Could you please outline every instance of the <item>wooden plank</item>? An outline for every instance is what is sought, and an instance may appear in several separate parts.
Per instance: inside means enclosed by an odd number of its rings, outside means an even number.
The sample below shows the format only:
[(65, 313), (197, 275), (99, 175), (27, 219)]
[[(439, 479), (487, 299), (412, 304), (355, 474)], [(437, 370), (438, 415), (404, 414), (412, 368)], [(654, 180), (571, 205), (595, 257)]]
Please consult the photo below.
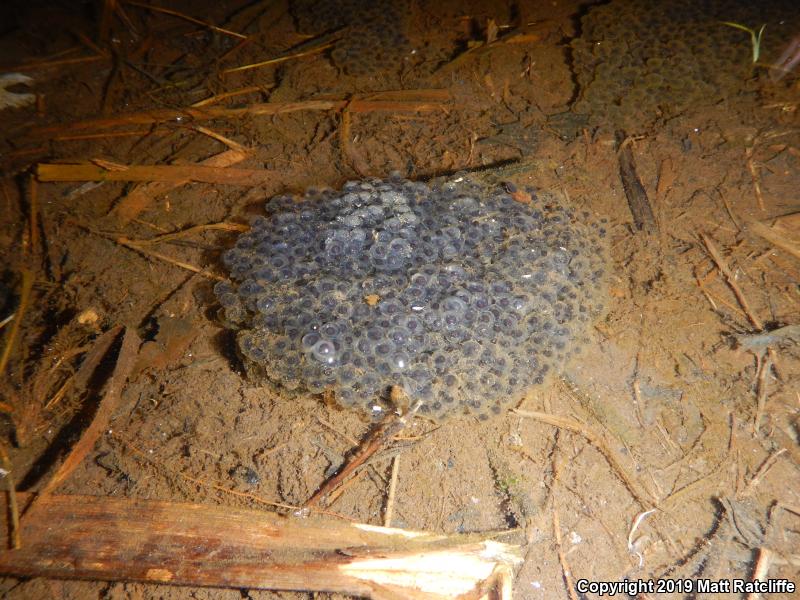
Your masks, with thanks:
[[(316, 518), (286, 517), (250, 509), (146, 500), (51, 495), (39, 498), (33, 518), (24, 518), (21, 527), (22, 548), (0, 551), (0, 572), (4, 575), (146, 582), (220, 587), (341, 592), (379, 599), (400, 598), (440, 599), (461, 596), (479, 598), (486, 592), (484, 582), (495, 578), (510, 580), (511, 567), (522, 559), (521, 546), (498, 541), (498, 536), (518, 533), (453, 535), (418, 532)], [(21, 503), (31, 502), (32, 494), (19, 494)]]

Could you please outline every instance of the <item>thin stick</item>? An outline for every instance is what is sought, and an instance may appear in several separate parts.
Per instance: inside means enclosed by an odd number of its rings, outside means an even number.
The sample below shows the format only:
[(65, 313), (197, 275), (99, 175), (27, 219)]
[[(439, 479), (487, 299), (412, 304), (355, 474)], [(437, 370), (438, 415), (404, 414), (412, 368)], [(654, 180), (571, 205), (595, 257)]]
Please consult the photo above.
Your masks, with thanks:
[[(119, 401), (124, 386), (133, 369), (141, 341), (135, 331), (117, 326), (108, 331), (103, 337), (107, 336), (104, 341), (111, 342), (123, 331), (122, 343), (114, 369), (108, 382), (94, 417), (88, 427), (84, 431), (63, 462), (42, 489), (27, 506), (24, 516), (27, 523), (34, 519), (40, 504), (46, 504), (53, 491), (74, 471), (92, 449), (99, 438), (106, 429)], [(98, 344), (107, 350), (110, 345)]]
[(243, 40), (248, 38), (248, 36), (226, 29), (214, 25), (210, 23), (184, 14), (170, 9), (164, 8), (142, 3), (132, 0), (125, 0), (127, 4), (148, 10), (173, 16), (208, 28), (214, 31), (235, 37)]
[(170, 257), (157, 251), (151, 250), (125, 237), (120, 237), (113, 240), (117, 243), (130, 249), (150, 257), (156, 258), (165, 262), (196, 273), (204, 277), (220, 281), (224, 281), (226, 278), (216, 274), (207, 271), (194, 265)]
[(236, 72), (241, 72), (267, 66), (278, 64), (306, 56), (319, 53), (333, 46), (336, 41), (332, 41), (307, 50), (287, 55), (284, 55), (270, 59), (261, 62), (244, 65), (237, 67), (229, 68), (222, 71), (223, 75)]
[(752, 490), (757, 486), (773, 466), (779, 457), (787, 452), (787, 448), (782, 448), (770, 454), (768, 458), (764, 461), (756, 472), (747, 484), (741, 495), (746, 496), (750, 494)]
[(748, 169), (750, 173), (758, 205), (761, 211), (765, 211), (764, 201), (759, 178), (756, 167), (754, 163), (752, 155), (753, 153), (753, 146), (746, 149), (746, 161)]
[(191, 107), (198, 108), (217, 103), (225, 99), (245, 94), (264, 91), (264, 86), (251, 86), (211, 96), (205, 99), (192, 104)]
[[(135, 188), (116, 205), (109, 214), (115, 218), (120, 225), (124, 225), (148, 208), (156, 196), (166, 193), (188, 182), (189, 181), (177, 181), (173, 182), (153, 182), (144, 184)], [(199, 163), (203, 165), (221, 167), (228, 167), (245, 160), (249, 153), (237, 150), (227, 150), (217, 154), (213, 155)]]
[(65, 460), (40, 493), (39, 497), (49, 494), (70, 475), (92, 449), (101, 435), (105, 431), (119, 401), (124, 386), (133, 370), (141, 341), (135, 331), (129, 328), (124, 330), (122, 344), (117, 358), (115, 367), (91, 424), (86, 429)]
[[(115, 432), (111, 432), (113, 436), (129, 450), (151, 465), (157, 470), (168, 476), (179, 478), (202, 487), (252, 501), (267, 506), (293, 511), (300, 511), (302, 507), (271, 501), (255, 494), (234, 490), (217, 483), (193, 477), (168, 466), (162, 461), (156, 461), (153, 456), (143, 451), (132, 443)], [(331, 516), (347, 521), (352, 521), (352, 519), (341, 514), (332, 511), (315, 509), (314, 512)]]
[(10, 315), (0, 320), (0, 330), (4, 327), (9, 323), (15, 318), (15, 313), (11, 313)]
[(421, 112), (439, 110), (446, 110), (446, 103), (450, 101), (448, 90), (432, 89), (420, 89), (418, 90), (388, 91), (353, 99), (329, 98), (290, 102), (271, 102), (254, 104), (239, 108), (208, 106), (200, 108), (187, 107), (179, 109), (159, 109), (123, 114), (117, 117), (92, 119), (65, 124), (34, 128), (27, 133), (33, 136), (51, 136), (56, 132), (106, 128), (132, 124), (148, 124), (191, 120), (196, 121), (224, 118), (237, 118), (247, 116), (261, 116), (285, 114), (300, 111), (317, 111), (340, 110), (349, 104), (352, 112)]
[(653, 502), (645, 497), (639, 490), (639, 486), (630, 478), (625, 470), (600, 436), (581, 423), (573, 419), (549, 414), (543, 412), (512, 409), (513, 412), (523, 417), (534, 419), (556, 427), (569, 430), (580, 434), (590, 443), (600, 450), (612, 468), (620, 478), (633, 497), (646, 509), (653, 508)]
[(358, 440), (350, 436), (345, 433), (341, 432), (332, 424), (327, 421), (321, 417), (315, 415), (315, 419), (322, 425), (331, 431), (331, 432), (345, 440), (352, 446), (358, 445)]
[(400, 456), (399, 454), (394, 457), (392, 465), (392, 470), (386, 508), (384, 518), (384, 526), (391, 527), (392, 517), (393, 519), (394, 501), (396, 492), (399, 470)]
[(0, 189), (2, 192), (6, 205), (5, 209), (6, 213), (10, 213), (12, 209), (12, 200), (10, 194), (8, 190), (8, 184), (11, 178), (5, 177), (0, 182)]
[(4, 477), (6, 481), (9, 500), (9, 505), (11, 520), (11, 547), (15, 549), (21, 548), (19, 514), (19, 510), (14, 479), (12, 473), (12, 465), (5, 448), (4, 444), (0, 443), (0, 463), (1, 461), (5, 472)]
[(188, 107), (180, 109), (158, 109), (122, 114), (117, 117), (91, 119), (60, 125), (46, 126), (32, 129), (30, 133), (35, 136), (48, 136), (54, 132), (83, 130), (95, 128), (99, 129), (134, 124), (151, 124), (163, 122), (211, 120), (217, 118), (236, 118), (246, 116), (258, 116), (284, 114), (297, 111), (312, 110), (326, 111), (333, 109), (339, 109), (346, 104), (346, 100), (307, 100), (309, 101), (260, 103), (241, 108), (231, 108), (210, 106), (199, 108)]
[(710, 237), (703, 233), (699, 233), (709, 253), (720, 271), (724, 276), (728, 284), (734, 293), (739, 303), (750, 321), (755, 328), (760, 331), (764, 329), (763, 323), (752, 310), (747, 300), (739, 286), (732, 272), (722, 256), (719, 250)]
[(108, 42), (114, 11), (116, 7), (116, 0), (102, 0), (102, 10), (99, 21), (98, 34), (100, 42)]
[[(81, 48), (78, 44), (69, 48), (44, 56), (39, 57), (40, 60), (45, 61), (49, 61), (58, 59), (80, 52)], [(12, 67), (7, 70), (14, 70)], [(4, 71), (7, 69), (3, 69)]]
[(263, 169), (248, 169), (232, 167), (219, 167), (200, 164), (184, 165), (126, 165), (120, 169), (109, 169), (106, 162), (103, 166), (96, 164), (37, 163), (36, 174), (40, 182), (61, 181), (123, 181), (183, 183), (192, 181), (196, 182), (229, 185), (255, 186), (274, 182), (279, 173)]
[(100, 139), (120, 137), (144, 136), (149, 134), (152, 131), (148, 129), (143, 129), (139, 130), (135, 130), (115, 132), (96, 133), (75, 135), (56, 136), (52, 137), (53, 141), (74, 141), (96, 139)]
[[(718, 268), (722, 272), (725, 277), (726, 281), (731, 288), (750, 322), (759, 332), (764, 330), (764, 325), (760, 318), (754, 313), (750, 307), (749, 303), (737, 283), (733, 274), (720, 253), (716, 246), (707, 235), (700, 233), (701, 237)], [(777, 364), (777, 354), (773, 348), (767, 347), (766, 351), (771, 363), (773, 367)], [(762, 403), (765, 402), (765, 397), (758, 401)], [(763, 386), (764, 391), (767, 386)]]
[(10, 69), (14, 72), (27, 72), (42, 69), (89, 62), (93, 62), (108, 59), (108, 56), (104, 55), (100, 55), (96, 56), (92, 56), (43, 62), (24, 65), (18, 65)]
[(96, 44), (88, 37), (82, 32), (78, 30), (74, 30), (72, 31), (81, 43), (85, 45), (88, 49), (98, 55), (108, 55), (108, 52), (107, 52)]
[(750, 319), (744, 311), (733, 303), (711, 292), (701, 284), (701, 289), (716, 311), (721, 310), (717, 307), (717, 303), (726, 306), (730, 311), (746, 321)]
[(350, 488), (360, 481), (365, 476), (369, 469), (361, 469), (354, 474), (349, 480), (347, 480), (329, 494), (326, 503), (327, 507), (329, 508), (334, 505), (339, 498)]
[(797, 506), (780, 502), (775, 505), (784, 510), (786, 510), (800, 516), (800, 506)]
[(122, 7), (119, 3), (119, 0), (114, 0), (114, 4), (113, 8), (114, 12), (118, 17), (133, 34), (137, 37), (142, 37), (137, 31), (130, 18)]
[(422, 404), (418, 402), (404, 415), (399, 417), (393, 414), (388, 414), (381, 425), (374, 430), (364, 441), (358, 450), (337, 474), (325, 482), (304, 504), (304, 508), (314, 508), (319, 504), (338, 486), (357, 469), (367, 461), (382, 446), (391, 438), (405, 427)]
[(765, 407), (767, 394), (767, 376), (772, 366), (772, 360), (770, 354), (768, 353), (761, 358), (757, 381), (757, 404), (752, 426), (753, 434), (757, 435)]
[(221, 222), (190, 227), (186, 229), (153, 237), (148, 239), (128, 240), (128, 244), (132, 244), (138, 247), (171, 241), (192, 235), (196, 233), (208, 230), (216, 230), (246, 232), (251, 228), (247, 225), (235, 223)]
[(39, 247), (38, 203), (38, 185), (35, 176), (31, 174), (29, 178), (28, 197), (29, 195), (29, 229), (30, 251), (35, 254)]
[(667, 508), (676, 504), (677, 500), (704, 486), (707, 482), (711, 481), (714, 483), (719, 484), (720, 479), (719, 475), (729, 462), (729, 452), (709, 473), (700, 477), (678, 489), (673, 492), (661, 502), (661, 507)]
[(704, 295), (708, 301), (714, 311), (719, 310), (716, 304), (705, 288), (704, 283), (700, 278), (695, 268), (694, 276), (697, 284), (701, 291)]
[(250, 150), (245, 146), (212, 130), (197, 124), (194, 128), (198, 132), (208, 136), (226, 145), (229, 149), (237, 151), (246, 155), (250, 154)]
[(44, 405), (44, 410), (50, 410), (65, 397), (67, 392), (71, 386), (74, 378), (71, 375), (60, 387)]
[(374, 430), (362, 444), (360, 448), (336, 475), (326, 481), (304, 504), (304, 508), (314, 508), (324, 500), (337, 487), (347, 478), (351, 476), (356, 469), (362, 465), (393, 435), (404, 427), (405, 423), (393, 414), (389, 414), (381, 425)]
[(556, 546), (558, 557), (562, 572), (566, 589), (571, 600), (578, 600), (576, 595), (571, 573), (571, 569), (563, 550), (562, 539), (560, 529), (560, 520), (557, 508), (553, 505), (552, 514), (552, 519)]
[(23, 319), (25, 313), (29, 304), (30, 296), (34, 281), (34, 275), (32, 271), (26, 269), (22, 271), (22, 282), (19, 305), (16, 312), (16, 316), (7, 335), (6, 342), (0, 361), (0, 377), (4, 373), (14, 347)]
[[(767, 578), (774, 556), (774, 553), (769, 549), (763, 546), (758, 548), (758, 557), (751, 581), (756, 581), (765, 582)], [(761, 598), (761, 594), (757, 592), (747, 595), (747, 600), (754, 600)]]

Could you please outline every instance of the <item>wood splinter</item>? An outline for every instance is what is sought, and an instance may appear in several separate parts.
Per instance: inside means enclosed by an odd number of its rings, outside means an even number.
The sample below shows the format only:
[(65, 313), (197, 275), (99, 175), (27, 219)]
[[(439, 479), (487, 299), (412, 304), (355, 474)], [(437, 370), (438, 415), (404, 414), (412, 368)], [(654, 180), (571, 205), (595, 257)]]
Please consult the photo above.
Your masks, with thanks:
[[(387, 414), (379, 425), (366, 438), (340, 471), (321, 486), (304, 504), (304, 508), (309, 509), (320, 505), (334, 489), (338, 487), (372, 456), (386, 443), (406, 426), (422, 404), (418, 402), (401, 416), (394, 414)], [(391, 391), (392, 401), (399, 405), (402, 393), (398, 387), (393, 387)]]

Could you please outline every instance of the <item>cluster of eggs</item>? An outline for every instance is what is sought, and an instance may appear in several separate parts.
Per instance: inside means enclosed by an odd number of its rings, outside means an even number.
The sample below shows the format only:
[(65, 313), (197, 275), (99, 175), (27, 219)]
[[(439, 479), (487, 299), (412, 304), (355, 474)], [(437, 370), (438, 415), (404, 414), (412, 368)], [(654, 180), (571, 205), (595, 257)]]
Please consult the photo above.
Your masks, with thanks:
[(759, 64), (768, 63), (800, 28), (800, 17), (795, 0), (769, 0), (757, 3), (738, 0), (616, 0), (592, 6), (581, 19), (581, 35), (572, 41), (572, 61), (579, 89), (578, 100), (573, 107), (575, 112), (589, 116), (595, 123), (635, 130), (658, 119), (673, 117), (693, 107), (713, 104), (741, 93), (757, 70), (753, 63), (754, 41), (742, 27), (752, 29), (755, 34), (764, 25), (763, 35), (758, 41)]
[(387, 0), (295, 0), (292, 4), (292, 11), (301, 32), (311, 34), (335, 32), (338, 37), (330, 56), (337, 66), (352, 75), (364, 75), (389, 70), (397, 70), (398, 66), (410, 49), (410, 45), (405, 33), (410, 9), (407, 1)]
[(602, 307), (604, 295), (604, 227), (530, 191), (516, 194), (528, 202), (517, 202), (506, 189), (488, 187), (464, 178), (447, 180), (434, 186), (397, 178), (346, 183), (342, 190), (309, 192), (304, 199), (278, 196), (267, 202), (267, 217), (258, 217), (223, 257), (231, 278), (215, 286), (225, 323), (238, 330), (238, 345), (249, 373), (257, 380), (265, 378), (291, 389), (302, 387), (315, 394), (330, 390), (339, 404), (374, 414), (386, 409), (387, 390), (396, 385), (410, 401), (419, 401), (422, 413), (438, 419), (468, 413), (485, 419), (519, 398), (529, 386), (540, 384), (576, 350), (590, 320)]

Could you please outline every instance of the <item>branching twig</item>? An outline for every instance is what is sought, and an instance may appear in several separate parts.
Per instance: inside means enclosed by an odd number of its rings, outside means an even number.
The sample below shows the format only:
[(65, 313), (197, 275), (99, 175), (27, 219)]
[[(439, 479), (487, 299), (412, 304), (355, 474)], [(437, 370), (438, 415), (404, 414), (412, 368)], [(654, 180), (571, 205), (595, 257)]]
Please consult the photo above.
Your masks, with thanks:
[(321, 502), (338, 486), (358, 468), (382, 446), (407, 425), (416, 413), (421, 405), (418, 401), (403, 417), (392, 414), (387, 415), (383, 423), (372, 432), (364, 441), (356, 453), (349, 459), (340, 472), (323, 484), (304, 504), (304, 508), (313, 508)]

